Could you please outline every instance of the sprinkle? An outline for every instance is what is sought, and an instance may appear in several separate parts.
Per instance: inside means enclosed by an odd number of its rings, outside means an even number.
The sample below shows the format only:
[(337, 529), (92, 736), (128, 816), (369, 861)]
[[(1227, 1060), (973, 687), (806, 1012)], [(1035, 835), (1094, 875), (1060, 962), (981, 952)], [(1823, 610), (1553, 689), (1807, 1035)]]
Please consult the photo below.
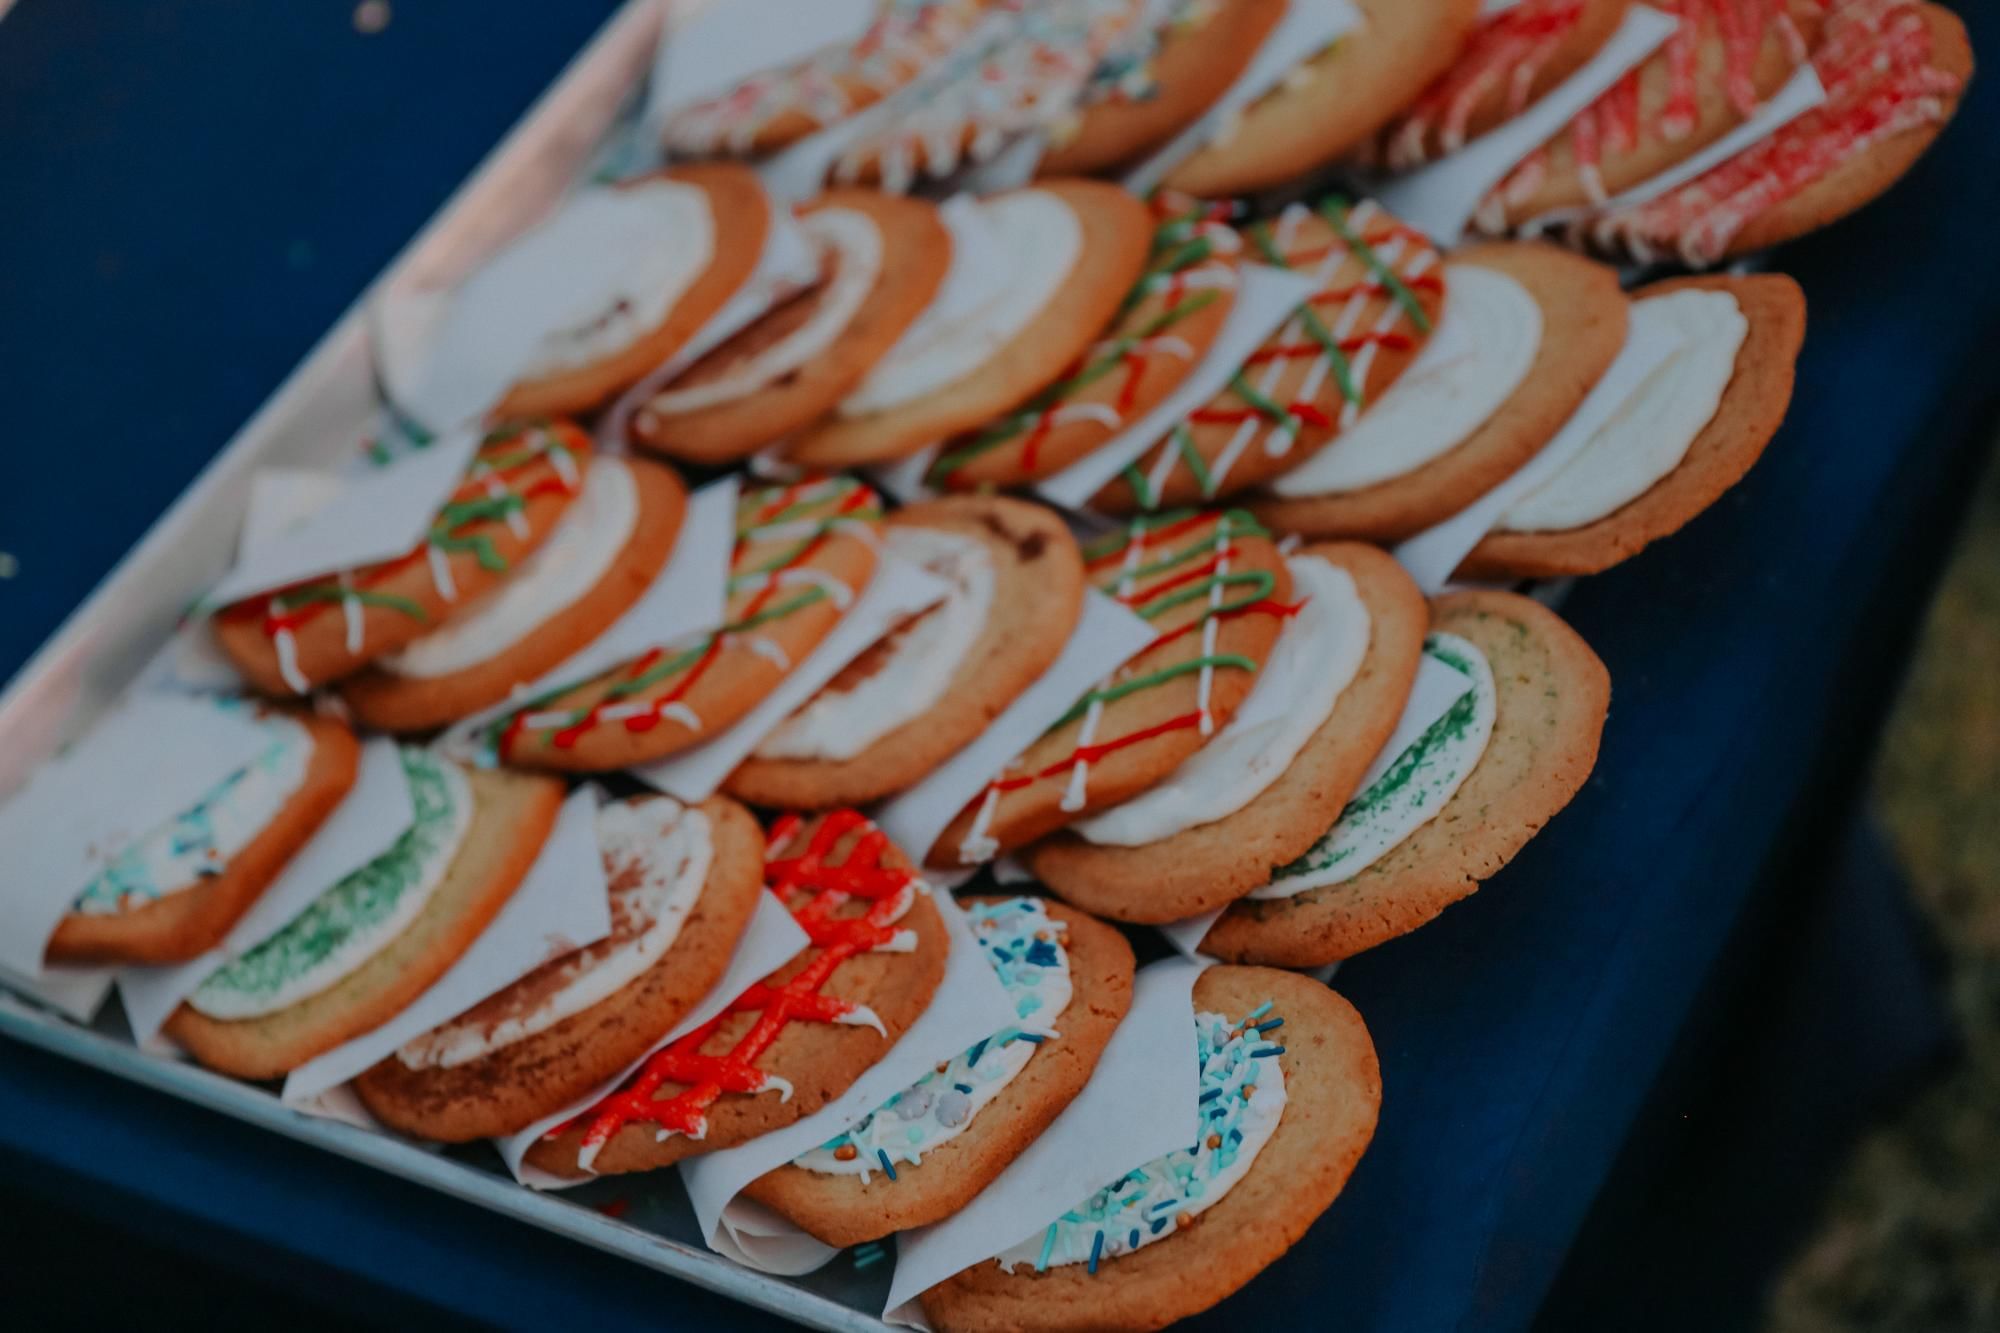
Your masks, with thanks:
[(853, 1251), (853, 1263), (857, 1270), (866, 1269), (883, 1260), (886, 1256), (886, 1251), (879, 1242), (871, 1242), (855, 1247)]
[(1096, 1274), (1103, 1246), (1104, 1238), (1104, 1231), (1100, 1230), (1095, 1233), (1088, 1265), (1088, 1273), (1093, 1276)]
[(1185, 1210), (1176, 1214), (1174, 1221), (1177, 1228), (1186, 1228), (1192, 1225), (1193, 1219), (1192, 1215)]
[(842, 1144), (834, 1150), (834, 1156), (838, 1161), (845, 1162), (855, 1160), (858, 1155), (858, 1149), (852, 1142)]
[(1212, 1150), (1217, 1149), (1221, 1146), (1222, 1140), (1219, 1134), (1211, 1132), (1206, 1139), (1206, 1144), (1208, 1148)]
[(1260, 1019), (1274, 1008), (1274, 1002), (1268, 1000), (1247, 1015), (1244, 1022), (1248, 1023)]
[(1221, 1094), (1221, 1088), (1212, 1088), (1202, 1093), (1201, 1093), (1198, 1099), (1198, 1104), (1205, 1104), (1211, 1101)]
[(1022, 1032), (1014, 1035), (1020, 1040), (1026, 1041), (1036, 1045), (1042, 1044), (1047, 1038), (1036, 1034)]
[(1266, 1032), (1282, 1026), (1285, 1021), (1281, 1016), (1264, 1022), (1255, 1024), (1255, 1031)]
[(1059, 1224), (1052, 1224), (1048, 1227), (1040, 1254), (1037, 1261), (1036, 1268), (1038, 1272), (1046, 1272), (1058, 1231)]
[[(967, 1066), (977, 1066), (988, 1045), (988, 1039), (981, 1039), (967, 1054)], [(940, 1065), (940, 1072), (943, 1072), (944, 1067)]]
[(897, 1178), (895, 1170), (885, 1150), (877, 1149), (877, 1155), (884, 1171), (891, 1181), (895, 1181)]
[(1273, 1045), (1261, 1048), (1255, 1051), (1251, 1052), (1252, 1058), (1263, 1058), (1285, 1054), (1287, 1047), (1280, 1045)]
[(964, 1083), (957, 1083), (953, 1085), (956, 1090), (969, 1096), (974, 1090), (971, 1086)]

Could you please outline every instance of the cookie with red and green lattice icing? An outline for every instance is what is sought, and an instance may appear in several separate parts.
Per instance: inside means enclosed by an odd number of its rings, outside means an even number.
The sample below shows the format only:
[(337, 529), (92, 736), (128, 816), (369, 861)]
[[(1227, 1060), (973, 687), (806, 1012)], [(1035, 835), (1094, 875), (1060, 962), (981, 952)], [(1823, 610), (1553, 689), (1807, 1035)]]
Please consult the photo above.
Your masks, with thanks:
[(1235, 305), (1243, 247), (1240, 237), (1225, 223), (1227, 209), (1195, 204), (1163, 222), (1156, 232), (1146, 272), (1127, 294), (1121, 313), (1103, 338), (1093, 344), (1063, 377), (1019, 409), (977, 431), (946, 443), (927, 474), (929, 485), (950, 491), (1025, 485), (1062, 471), (1141, 419), (1181, 384), (1206, 356)]
[(1812, 58), (1827, 100), (1697, 178), (1651, 200), (1577, 224), (1595, 244), (1647, 259), (1668, 253), (1699, 266), (1769, 247), (1833, 222), (1879, 195), (1910, 169), (1954, 115), (1974, 66), (1963, 21), (1941, 5), (1900, 0), (1857, 0), (1831, 12)]
[(1084, 550), (1089, 578), (1099, 591), (1122, 602), (1158, 630), (1154, 641), (1090, 691), (965, 807), (928, 852), (927, 861), (940, 867), (981, 863), (1145, 790), (1169, 774), (1226, 726), (1246, 698), (1278, 637), (1282, 623), (1293, 611), (1291, 577), (1268, 532), (1242, 511), (1205, 511), (1144, 517)]
[(397, 559), (274, 590), (224, 607), (213, 619), (217, 643), (235, 668), (258, 689), (273, 695), (305, 694), (412, 644), (507, 581), (552, 532), (579, 493), (592, 452), (591, 437), (570, 422), (553, 422), (506, 426), (490, 434), (476, 452), (462, 482), (439, 511), (423, 544)]
[(1363, 21), (1324, 50), (1298, 65), (1194, 156), (1170, 173), (1165, 183), (1172, 189), (1208, 198), (1239, 196), (1285, 185), (1362, 147), (1452, 65), (1478, 26), (1481, 0), (1355, 0)]
[(1383, 134), (1375, 156), (1392, 171), (1410, 170), (1452, 152), (1522, 113), (1573, 75), (1599, 51), (1623, 20), (1633, 0), (1526, 0), (1482, 17), (1478, 31), (1459, 58)]
[(486, 734), (503, 763), (564, 771), (606, 771), (658, 759), (700, 743), (727, 729), (765, 697), (831, 633), (875, 574), (883, 508), (875, 491), (851, 478), (834, 477), (748, 491), (739, 501), (724, 625), (716, 630), (657, 647), (589, 681), (553, 690), (493, 724)]
[(1200, 503), (1252, 488), (1298, 464), (1335, 438), (1394, 385), (1431, 337), (1446, 296), (1442, 257), (1428, 239), (1369, 200), (1353, 207), (1331, 198), (1315, 208), (1294, 204), (1274, 220), (1245, 227), (1250, 259), (1310, 275), (1318, 289), (1247, 361), (1224, 392), (1177, 424), (1168, 437), (1100, 491), (1092, 505), (1107, 512), (1122, 513)]
[(1519, 164), (1494, 189), (1480, 209), (1481, 226), (1496, 232), (1548, 214), (1602, 203), (1683, 162), (1748, 119), (1808, 58), (1830, 6), (1829, 0), (1683, 0), (1666, 8), (1677, 10), (1681, 25), (1662, 47), (1576, 115), (1567, 126)]
[(984, 0), (891, 0), (864, 33), (852, 43), (823, 49), (796, 62), (754, 74), (718, 96), (695, 103), (675, 113), (664, 126), (662, 140), (674, 153), (691, 156), (758, 156), (778, 150), (869, 108), (907, 85), (963, 40), (983, 14)]
[(1072, 121), (1057, 128), (1037, 170), (1044, 175), (1099, 174), (1127, 165), (1178, 135), (1208, 111), (1245, 70), (1287, 10), (1287, 0), (1176, 0), (1145, 50), (1099, 95), (1090, 98)]

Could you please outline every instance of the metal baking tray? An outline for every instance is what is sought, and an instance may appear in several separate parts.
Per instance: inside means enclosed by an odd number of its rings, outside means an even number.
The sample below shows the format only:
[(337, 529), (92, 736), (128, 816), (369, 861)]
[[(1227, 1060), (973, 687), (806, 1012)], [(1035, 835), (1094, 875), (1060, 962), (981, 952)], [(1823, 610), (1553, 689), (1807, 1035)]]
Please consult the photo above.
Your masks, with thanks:
[[(88, 725), (128, 687), (169, 638), (180, 615), (230, 562), (255, 470), (273, 464), (339, 466), (377, 417), (368, 309), (379, 293), (402, 284), (447, 285), (533, 222), (583, 176), (649, 70), (670, 0), (628, 0), (468, 179), (0, 695), (0, 800), (18, 791), (36, 768)], [(293, 1110), (268, 1091), (133, 1046), (114, 1003), (88, 1028), (0, 990), (0, 1033), (564, 1236), (812, 1327), (830, 1330), (880, 1330), (889, 1265), (860, 1268), (842, 1259), (801, 1280), (779, 1279), (747, 1270), (705, 1249), (678, 1179), (672, 1171), (597, 1183), (555, 1195), (516, 1186), (487, 1144), (444, 1151)], [(615, 1190), (624, 1209), (616, 1219), (596, 1210)]]

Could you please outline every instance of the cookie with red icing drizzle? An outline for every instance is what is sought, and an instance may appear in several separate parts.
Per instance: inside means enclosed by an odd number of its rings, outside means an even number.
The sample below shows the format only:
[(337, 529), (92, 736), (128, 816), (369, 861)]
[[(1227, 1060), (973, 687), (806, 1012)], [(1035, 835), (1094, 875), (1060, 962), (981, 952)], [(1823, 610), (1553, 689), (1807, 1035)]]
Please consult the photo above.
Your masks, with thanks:
[(503, 582), (547, 538), (576, 495), (592, 449), (590, 437), (572, 423), (559, 421), (503, 426), (484, 439), (459, 486), (441, 508), (424, 543), (398, 559), (284, 587), (224, 607), (215, 618), (216, 641), (230, 661), (256, 688), (274, 695), (305, 694), (410, 644)]
[(1178, 513), (1134, 519), (1128, 527), (1084, 549), (1091, 583), (1155, 625), (1154, 641), (1086, 695), (974, 798), (928, 851), (928, 863), (940, 867), (983, 862), (1142, 792), (1168, 775), (1232, 719), (1266, 660), (1291, 607), (1291, 578), (1269, 534), (1245, 512), (1235, 510)]
[(1899, 0), (1852, 0), (1833, 11), (1812, 60), (1828, 95), (1824, 103), (1694, 180), (1647, 203), (1606, 215), (1585, 225), (1595, 242), (1646, 259), (1670, 253), (1691, 264), (1704, 265), (1780, 243), (1838, 219), (1882, 193), (1913, 165), (1954, 114), (1974, 63), (1962, 21), (1943, 6)]
[(1312, 208), (1296, 203), (1274, 220), (1247, 226), (1248, 258), (1310, 275), (1318, 290), (1245, 363), (1222, 394), (1193, 413), (1093, 499), (1093, 506), (1113, 514), (1199, 503), (1245, 491), (1297, 465), (1348, 427), (1399, 378), (1430, 338), (1444, 303), (1445, 280), (1441, 256), (1428, 239), (1369, 200), (1352, 207), (1336, 197)]
[(1203, 361), (1235, 304), (1244, 247), (1240, 237), (1227, 225), (1228, 207), (1185, 201), (1156, 230), (1146, 271), (1127, 294), (1120, 314), (1105, 335), (1072, 364), (1063, 377), (1019, 409), (983, 428), (946, 444), (926, 476), (930, 485), (949, 491), (1024, 485), (1057, 473), (1090, 453), (1155, 408)]
[(723, 732), (763, 699), (831, 632), (874, 575), (883, 509), (875, 491), (850, 477), (831, 477), (750, 491), (739, 499), (725, 622), (721, 628), (652, 649), (598, 677), (533, 699), (489, 730), (488, 737), (503, 762), (526, 767), (573, 771), (606, 771), (665, 757)]
[(1409, 170), (1450, 153), (1527, 110), (1589, 61), (1618, 27), (1632, 0), (1523, 0), (1520, 4), (1483, 17), (1478, 31), (1460, 58), (1383, 135), (1376, 155), (1391, 171)]
[(1480, 209), (1480, 225), (1495, 232), (1553, 212), (1599, 204), (1683, 162), (1748, 119), (1807, 59), (1833, 0), (1674, 0), (1659, 6), (1678, 15), (1679, 28), (1655, 54), (1632, 69), (1498, 184)]
[(746, 991), (715, 1018), (652, 1055), (625, 1085), (530, 1149), (527, 1162), (559, 1175), (614, 1174), (659, 1168), (701, 1153), (725, 1148), (799, 1121), (838, 1096), (883, 1055), (927, 1006), (943, 976), (949, 944), (942, 920), (910, 862), (863, 815), (845, 810), (806, 821), (788, 814), (772, 825), (767, 843), (766, 882), (812, 939), (812, 945), (785, 967)]

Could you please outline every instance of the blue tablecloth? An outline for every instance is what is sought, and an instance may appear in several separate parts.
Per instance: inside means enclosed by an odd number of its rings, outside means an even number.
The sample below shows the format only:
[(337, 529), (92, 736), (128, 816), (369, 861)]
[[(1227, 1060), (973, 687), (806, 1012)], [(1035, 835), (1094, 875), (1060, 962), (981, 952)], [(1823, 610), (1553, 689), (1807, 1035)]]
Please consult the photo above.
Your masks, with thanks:
[[(1991, 367), (2000, 272), (1985, 256), (2000, 203), (2000, 87), (1978, 85), (1956, 129), (1888, 201), (1781, 257), (1808, 289), (1812, 321), (1790, 422), (1749, 481), (1681, 536), (1578, 588), (1565, 612), (1610, 664), (1615, 698), (1599, 770), (1575, 804), (1508, 871), (1431, 927), (1353, 962), (1338, 979), (1375, 1031), (1386, 1085), (1381, 1131), (1344, 1197), (1295, 1250), (1205, 1325), (1298, 1321), (1366, 1331), (1522, 1328), (1532, 1318), (1737, 925), (1784, 858), (1819, 835), (1805, 822), (1856, 764), (1905, 646), (1932, 549), (2000, 384)], [(0, 675), (15, 671), (483, 154), (612, 8), (610, 0), (404, 0), (384, 34), (357, 36), (346, 1), (26, 0), (0, 26), (0, 308), (14, 479), (0, 494), (0, 541), (19, 571), (0, 587)], [(368, 1300), (422, 1299), (504, 1326), (755, 1327), (764, 1318), (559, 1240), (41, 1056), (0, 1045), (0, 1153), (48, 1186), (106, 1201), (172, 1246), (213, 1234), (208, 1259), (341, 1276)], [(1969, 13), (1977, 46), (2000, 51), (2000, 12)]]

